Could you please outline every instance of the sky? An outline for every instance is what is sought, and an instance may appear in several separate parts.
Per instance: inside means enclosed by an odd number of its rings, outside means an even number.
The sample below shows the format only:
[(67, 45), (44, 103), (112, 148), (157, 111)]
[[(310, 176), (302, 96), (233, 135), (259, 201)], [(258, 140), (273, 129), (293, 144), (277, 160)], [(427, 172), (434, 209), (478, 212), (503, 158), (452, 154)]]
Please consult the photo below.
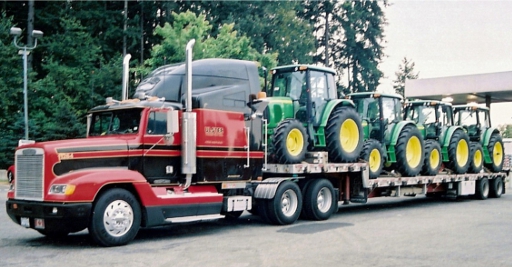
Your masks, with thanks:
[[(512, 71), (512, 1), (420, 1), (390, 0), (391, 6), (384, 9), (388, 24), (385, 28), (385, 47), (384, 51), (387, 55), (380, 66), (385, 78), (381, 80), (378, 91), (392, 92), (392, 81), (396, 78), (395, 73), (404, 57), (415, 63), (414, 71), (420, 73), (418, 79), (509, 71)], [(491, 120), (493, 126), (508, 124), (512, 124), (512, 103), (503, 103), (491, 105)]]

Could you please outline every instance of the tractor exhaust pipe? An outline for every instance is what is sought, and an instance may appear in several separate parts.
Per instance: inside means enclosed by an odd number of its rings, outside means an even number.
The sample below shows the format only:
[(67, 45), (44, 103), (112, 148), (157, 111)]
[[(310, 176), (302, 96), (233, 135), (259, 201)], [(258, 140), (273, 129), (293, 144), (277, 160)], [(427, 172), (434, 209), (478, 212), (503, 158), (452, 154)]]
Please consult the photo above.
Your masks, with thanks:
[(129, 62), (131, 58), (131, 56), (130, 54), (126, 54), (123, 60), (123, 67), (122, 86), (122, 98), (120, 99), (124, 100), (128, 99), (128, 84), (129, 66)]
[(183, 130), (182, 135), (182, 173), (186, 175), (186, 179), (185, 184), (179, 185), (185, 190), (191, 185), (192, 177), (196, 172), (196, 113), (192, 112), (192, 51), (195, 43), (195, 39), (191, 39), (186, 46), (186, 86), (187, 90), (186, 97), (187, 97), (185, 111), (182, 116), (182, 126)]

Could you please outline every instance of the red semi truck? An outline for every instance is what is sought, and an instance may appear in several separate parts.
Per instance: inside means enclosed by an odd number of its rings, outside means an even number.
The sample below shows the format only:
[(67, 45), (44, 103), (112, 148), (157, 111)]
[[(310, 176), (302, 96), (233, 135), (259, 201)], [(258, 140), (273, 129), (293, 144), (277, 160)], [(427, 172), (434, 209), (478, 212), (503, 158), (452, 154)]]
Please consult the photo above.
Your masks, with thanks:
[(506, 173), (451, 174), (445, 173), (433, 176), (402, 177), (395, 172), (373, 179), (369, 179), (367, 162), (329, 163), (327, 152), (308, 152), (305, 161), (297, 164), (268, 164), (265, 131), (265, 99), (256, 97), (260, 90), (256, 65), (252, 62), (215, 59), (191, 61), (191, 48), (194, 43), (188, 43), (186, 64), (172, 67), (177, 91), (162, 98), (148, 98), (110, 102), (90, 110), (88, 118), (88, 134), (87, 138), (27, 144), (18, 147), (15, 153), (16, 179), (8, 192), (6, 210), (12, 220), (24, 227), (34, 229), (49, 237), (60, 237), (86, 229), (96, 242), (104, 246), (115, 246), (127, 244), (134, 238), (141, 227), (150, 227), (178, 223), (240, 216), (245, 211), (250, 211), (272, 224), (290, 224), (295, 222), (302, 213), (306, 219), (325, 220), (338, 210), (338, 202), (364, 203), (371, 197), (425, 194), (429, 195), (438, 194), (450, 196), (474, 195), (481, 199), (500, 196), (505, 191)]

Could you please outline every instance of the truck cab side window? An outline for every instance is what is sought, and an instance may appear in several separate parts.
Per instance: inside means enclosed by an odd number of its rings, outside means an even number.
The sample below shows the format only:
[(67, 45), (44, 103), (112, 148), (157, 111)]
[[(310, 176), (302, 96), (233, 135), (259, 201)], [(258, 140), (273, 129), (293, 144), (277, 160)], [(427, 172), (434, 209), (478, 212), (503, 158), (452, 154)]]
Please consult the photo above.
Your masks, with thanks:
[(167, 128), (167, 120), (166, 122), (167, 117), (165, 112), (154, 112), (154, 111), (149, 114), (147, 129), (146, 132), (147, 134), (156, 135), (162, 135), (166, 134)]

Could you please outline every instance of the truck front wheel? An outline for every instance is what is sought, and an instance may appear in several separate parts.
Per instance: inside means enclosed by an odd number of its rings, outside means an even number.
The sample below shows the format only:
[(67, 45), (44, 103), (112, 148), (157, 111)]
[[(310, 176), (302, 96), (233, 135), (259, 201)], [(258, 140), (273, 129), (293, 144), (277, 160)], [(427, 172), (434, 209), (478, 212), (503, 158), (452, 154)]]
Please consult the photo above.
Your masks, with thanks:
[(133, 240), (139, 230), (141, 219), (141, 210), (138, 202), (134, 196), (126, 190), (117, 188), (106, 191), (102, 194), (95, 203), (92, 216), (89, 227), (89, 232), (92, 238), (99, 244), (103, 246), (115, 246), (124, 245)]

